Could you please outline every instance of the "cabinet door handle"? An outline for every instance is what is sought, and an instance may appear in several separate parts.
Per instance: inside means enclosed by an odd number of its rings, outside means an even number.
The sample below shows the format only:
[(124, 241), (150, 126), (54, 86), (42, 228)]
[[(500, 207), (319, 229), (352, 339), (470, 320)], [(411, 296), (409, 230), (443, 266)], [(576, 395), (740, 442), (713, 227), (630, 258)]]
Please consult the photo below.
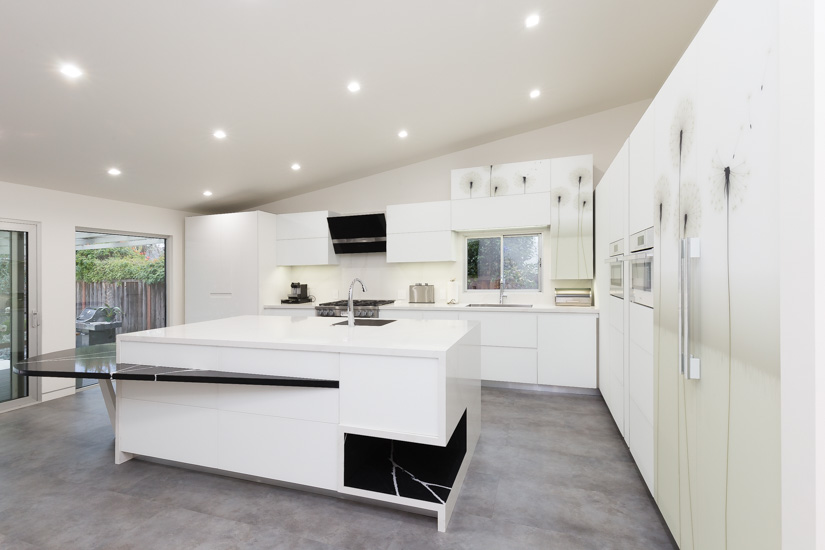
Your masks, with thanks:
[(679, 358), (680, 372), (687, 380), (700, 380), (701, 372), (701, 361), (691, 353), (691, 292), (692, 288), (691, 277), (692, 261), (700, 259), (700, 240), (696, 238), (683, 238), (680, 244), (679, 289)]

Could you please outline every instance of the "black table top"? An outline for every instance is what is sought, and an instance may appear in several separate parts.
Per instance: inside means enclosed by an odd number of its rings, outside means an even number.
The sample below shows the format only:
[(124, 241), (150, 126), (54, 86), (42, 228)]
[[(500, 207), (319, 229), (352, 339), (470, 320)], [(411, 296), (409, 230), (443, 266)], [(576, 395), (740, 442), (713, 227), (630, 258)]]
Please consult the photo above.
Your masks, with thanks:
[(333, 380), (303, 378), (182, 368), (120, 363), (116, 363), (116, 344), (108, 343), (54, 352), (32, 357), (13, 366), (16, 373), (25, 376), (154, 381), (232, 384), (251, 385), (339, 388), (339, 381)]

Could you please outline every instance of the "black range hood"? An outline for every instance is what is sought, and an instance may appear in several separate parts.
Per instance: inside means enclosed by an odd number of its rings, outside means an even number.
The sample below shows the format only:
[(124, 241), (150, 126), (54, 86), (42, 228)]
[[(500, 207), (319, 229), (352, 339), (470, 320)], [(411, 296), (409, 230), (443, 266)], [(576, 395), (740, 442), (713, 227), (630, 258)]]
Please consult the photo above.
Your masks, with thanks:
[(340, 254), (386, 252), (386, 221), (384, 212), (374, 214), (348, 215), (327, 218), (330, 233), (335, 253)]

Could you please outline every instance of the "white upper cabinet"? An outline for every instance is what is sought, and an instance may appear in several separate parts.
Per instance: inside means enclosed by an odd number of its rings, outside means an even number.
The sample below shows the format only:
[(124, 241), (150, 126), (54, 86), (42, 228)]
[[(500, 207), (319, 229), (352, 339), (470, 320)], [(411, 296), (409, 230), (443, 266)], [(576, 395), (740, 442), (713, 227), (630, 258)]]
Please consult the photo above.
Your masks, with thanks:
[[(609, 192), (609, 227), (608, 242), (613, 242), (627, 238), (627, 215), (628, 199), (627, 195), (628, 185), (628, 155), (629, 151), (628, 142), (625, 142), (610, 167), (611, 177), (611, 186)], [(624, 249), (627, 253), (627, 245)]]
[(494, 165), (491, 172), (490, 195), (494, 197), (500, 196), (547, 192), (550, 192), (550, 160), (538, 160), (534, 161)]
[(397, 205), (388, 205), (386, 214), (387, 226), (387, 262), (426, 262), (455, 261), (456, 257), (455, 235), (451, 229), (451, 212), (450, 201), (431, 202)]
[(648, 228), (654, 226), (654, 215), (653, 200), (655, 177), (655, 128), (654, 109), (655, 103), (652, 103), (643, 116), (629, 137), (628, 174), (628, 233), (632, 234)]
[(551, 279), (593, 279), (593, 158), (591, 154), (570, 157), (551, 159), (550, 163), (551, 183)]
[(288, 266), (309, 265), (332, 265), (338, 263), (329, 234), (327, 218), (338, 214), (327, 211), (309, 212), (277, 215), (276, 220), (277, 229), (276, 234), (277, 259), (278, 265)]
[(550, 193), (535, 193), (527, 195), (515, 195), (466, 200), (451, 201), (451, 223), (453, 231), (471, 231), (495, 229), (509, 229), (546, 226), (551, 222)]
[(451, 199), (455, 200), (487, 197), (491, 197), (490, 180), (492, 166), (488, 165), (484, 166), (471, 168), (455, 169), (451, 171)]
[(189, 323), (242, 315), (259, 314), (264, 302), (275, 300), (279, 285), (272, 283), (275, 269), (275, 215), (264, 212), (241, 212), (228, 214), (186, 217), (185, 222), (185, 322)]

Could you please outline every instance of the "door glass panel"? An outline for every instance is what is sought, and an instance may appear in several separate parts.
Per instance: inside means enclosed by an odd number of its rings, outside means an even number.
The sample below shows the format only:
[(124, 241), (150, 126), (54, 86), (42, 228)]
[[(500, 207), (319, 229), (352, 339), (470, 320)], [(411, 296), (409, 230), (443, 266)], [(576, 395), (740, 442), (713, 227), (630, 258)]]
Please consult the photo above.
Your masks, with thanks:
[(0, 403), (29, 396), (28, 378), (14, 374), (13, 366), (18, 362), (28, 358), (28, 342), (29, 334), (27, 329), (29, 318), (27, 236), (26, 232), (0, 230)]
[[(107, 343), (114, 343), (117, 334), (139, 331), (166, 326), (166, 307), (165, 238), (76, 231), (76, 347)], [(94, 379), (78, 379), (77, 388), (97, 383)]]

